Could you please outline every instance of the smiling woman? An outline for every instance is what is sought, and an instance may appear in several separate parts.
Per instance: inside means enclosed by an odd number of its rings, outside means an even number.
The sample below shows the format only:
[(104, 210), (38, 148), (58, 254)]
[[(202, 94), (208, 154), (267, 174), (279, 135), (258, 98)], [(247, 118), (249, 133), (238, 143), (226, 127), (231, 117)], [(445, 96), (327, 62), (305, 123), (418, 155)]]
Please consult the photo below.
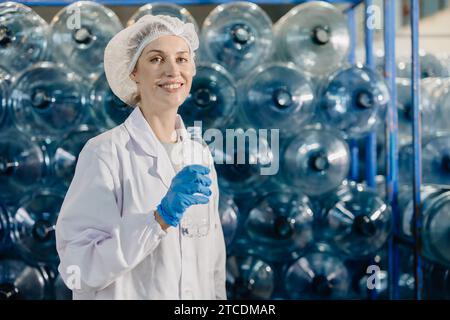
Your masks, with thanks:
[[(225, 244), (219, 214), (219, 194), (216, 171), (208, 148), (201, 164), (183, 162), (178, 166), (180, 158), (193, 159), (200, 149), (189, 147), (201, 143), (189, 135), (177, 111), (189, 94), (195, 72), (194, 53), (198, 46), (198, 38), (193, 25), (172, 17), (146, 15), (113, 37), (105, 50), (105, 75), (113, 93), (134, 110), (124, 123), (89, 140), (81, 151), (74, 176), (61, 208), (56, 227), (57, 248), (60, 260), (59, 271), (64, 282), (72, 289), (75, 299), (225, 299)], [(74, 287), (71, 271), (75, 265), (79, 271)]]

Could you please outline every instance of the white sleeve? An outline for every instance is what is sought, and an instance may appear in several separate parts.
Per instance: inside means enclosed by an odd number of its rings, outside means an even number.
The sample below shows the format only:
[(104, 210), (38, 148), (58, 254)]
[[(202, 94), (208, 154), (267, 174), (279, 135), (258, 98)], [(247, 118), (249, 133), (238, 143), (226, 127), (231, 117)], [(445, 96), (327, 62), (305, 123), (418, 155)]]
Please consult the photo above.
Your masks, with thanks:
[(213, 175), (212, 175), (215, 186), (217, 192), (216, 193), (214, 209), (215, 224), (215, 237), (216, 241), (215, 246), (215, 256), (214, 271), (215, 291), (217, 300), (227, 300), (226, 291), (226, 248), (225, 244), (223, 231), (220, 219), (219, 206), (219, 191), (217, 179), (217, 174), (213, 164), (212, 169)]
[[(152, 212), (147, 212), (132, 214), (122, 217), (115, 195), (113, 177), (108, 164), (86, 145), (79, 156), (74, 177), (62, 205), (56, 226), (56, 237), (57, 249), (60, 259), (59, 271), (65, 283), (75, 292), (83, 292), (103, 289), (112, 283), (120, 276), (133, 268), (158, 246), (159, 242), (166, 233), (155, 219)], [(79, 271), (80, 280), (79, 287), (72, 288), (78, 282), (74, 281), (71, 276), (74, 269)]]

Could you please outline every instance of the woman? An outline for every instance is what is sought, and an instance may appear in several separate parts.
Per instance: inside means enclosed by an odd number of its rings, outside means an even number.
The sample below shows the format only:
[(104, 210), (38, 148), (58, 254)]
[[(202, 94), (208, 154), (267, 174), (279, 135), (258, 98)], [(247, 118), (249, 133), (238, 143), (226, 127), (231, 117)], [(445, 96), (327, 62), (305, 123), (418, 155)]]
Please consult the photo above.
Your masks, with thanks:
[[(226, 299), (225, 282), (225, 247), (218, 209), (218, 193), (217, 178), (211, 155), (207, 166), (193, 164), (178, 169), (170, 151), (178, 143), (189, 139), (181, 118), (176, 111), (188, 96), (195, 71), (194, 52), (198, 47), (198, 39), (193, 25), (172, 17), (147, 15), (112, 38), (105, 50), (105, 71), (108, 82), (114, 93), (134, 110), (124, 123), (89, 140), (80, 153), (75, 174), (62, 206), (56, 227), (57, 248), (60, 259), (59, 271), (67, 286), (72, 289), (74, 299)], [(200, 214), (207, 209), (211, 226), (206, 236), (197, 238), (185, 237), (180, 231), (180, 221), (185, 213)]]

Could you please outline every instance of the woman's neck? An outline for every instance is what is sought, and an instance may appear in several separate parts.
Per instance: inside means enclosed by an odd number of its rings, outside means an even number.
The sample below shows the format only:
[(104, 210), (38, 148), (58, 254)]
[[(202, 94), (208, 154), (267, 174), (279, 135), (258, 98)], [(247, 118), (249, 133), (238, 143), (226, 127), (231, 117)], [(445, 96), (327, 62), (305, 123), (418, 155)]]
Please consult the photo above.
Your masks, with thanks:
[(151, 108), (147, 108), (140, 106), (141, 111), (144, 117), (149, 124), (155, 134), (160, 141), (166, 143), (174, 142), (176, 135), (174, 135), (177, 116), (177, 108), (172, 108), (162, 111), (154, 112)]

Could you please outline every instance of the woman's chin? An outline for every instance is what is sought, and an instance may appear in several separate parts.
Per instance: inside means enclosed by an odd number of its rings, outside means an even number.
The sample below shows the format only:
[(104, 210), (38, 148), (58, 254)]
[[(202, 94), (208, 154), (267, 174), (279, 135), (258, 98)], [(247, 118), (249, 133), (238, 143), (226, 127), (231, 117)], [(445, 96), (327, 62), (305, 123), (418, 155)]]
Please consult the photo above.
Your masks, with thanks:
[(171, 107), (176, 108), (177, 108), (182, 105), (186, 98), (185, 96), (177, 95), (170, 95), (172, 96), (158, 97), (159, 102)]

